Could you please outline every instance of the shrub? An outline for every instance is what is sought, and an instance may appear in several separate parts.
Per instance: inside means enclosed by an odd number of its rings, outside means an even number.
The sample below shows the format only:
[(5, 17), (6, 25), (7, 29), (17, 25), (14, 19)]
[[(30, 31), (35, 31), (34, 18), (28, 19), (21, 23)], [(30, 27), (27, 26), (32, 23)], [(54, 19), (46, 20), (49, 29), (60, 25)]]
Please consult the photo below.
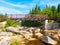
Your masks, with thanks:
[(7, 22), (6, 27), (11, 26), (12, 26), (14, 22), (12, 21), (14, 20), (8, 19), (7, 18)]
[(20, 22), (17, 22), (13, 20), (9, 19), (7, 19), (7, 22), (6, 27), (10, 26), (17, 27), (15, 26), (20, 25)]
[(26, 20), (22, 21), (21, 25), (23, 26), (32, 27), (39, 27), (43, 24), (39, 23), (41, 22), (29, 20)]
[(52, 20), (48, 20), (48, 23), (52, 22)]

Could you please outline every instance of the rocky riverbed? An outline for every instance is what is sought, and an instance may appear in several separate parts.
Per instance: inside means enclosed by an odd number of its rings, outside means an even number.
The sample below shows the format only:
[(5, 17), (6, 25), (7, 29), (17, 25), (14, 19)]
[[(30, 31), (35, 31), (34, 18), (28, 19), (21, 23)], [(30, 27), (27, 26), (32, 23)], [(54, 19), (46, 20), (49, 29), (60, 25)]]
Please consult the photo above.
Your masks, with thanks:
[[(39, 28), (21, 28), (20, 26), (19, 28), (15, 28), (15, 27), (13, 27), (11, 28), (11, 27), (10, 28), (7, 28), (6, 32), (0, 32), (0, 45), (14, 45), (16, 41), (17, 42), (17, 45), (48, 45), (46, 44), (41, 41), (42, 38), (45, 36), (49, 36), (53, 40), (57, 42), (55, 45), (60, 45), (60, 34), (59, 34), (59, 31), (56, 31), (56, 30), (44, 30), (44, 31), (42, 30), (42, 31)], [(11, 41), (12, 39), (13, 41)], [(15, 33), (17, 33), (15, 34)], [(3, 44), (3, 43), (5, 43)], [(14, 40), (13, 40), (14, 39)], [(50, 42), (51, 42), (51, 41)], [(12, 42), (13, 42), (13, 43)], [(12, 44), (11, 43), (12, 43)]]

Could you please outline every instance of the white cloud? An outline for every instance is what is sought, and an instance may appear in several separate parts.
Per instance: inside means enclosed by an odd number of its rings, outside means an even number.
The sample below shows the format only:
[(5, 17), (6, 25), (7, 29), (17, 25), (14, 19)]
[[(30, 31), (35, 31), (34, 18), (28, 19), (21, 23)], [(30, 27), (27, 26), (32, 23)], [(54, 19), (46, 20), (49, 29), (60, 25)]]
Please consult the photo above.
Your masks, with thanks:
[(20, 8), (27, 8), (27, 6), (25, 5), (19, 4), (15, 4), (8, 2), (7, 2), (3, 0), (1, 1), (0, 2), (1, 2), (12, 6)]
[(60, 0), (40, 0), (40, 5), (45, 5), (52, 6), (53, 5), (57, 7), (57, 6), (60, 2)]
[[(30, 9), (35, 6), (35, 4), (36, 0), (32, 0), (34, 1), (27, 4), (18, 4), (18, 1), (17, 4), (12, 3), (8, 2), (4, 1), (6, 0), (1, 0), (0, 2), (1, 2), (6, 5), (8, 6), (4, 7), (4, 5), (1, 5), (0, 8), (0, 13), (4, 13), (13, 14), (13, 13), (16, 14), (28, 14)], [(16, 8), (15, 9), (15, 7), (16, 7)], [(18, 8), (20, 9), (17, 9)], [(23, 9), (23, 10), (22, 11), (22, 9)]]
[(4, 13), (13, 14), (22, 14), (22, 12), (18, 10), (14, 9), (1, 6), (0, 7), (0, 13)]
[[(48, 5), (48, 6), (52, 6), (52, 5), (57, 6), (60, 2), (59, 0), (56, 1), (56, 0), (32, 0), (33, 1), (27, 4), (18, 4), (19, 2), (16, 3), (15, 5), (14, 3), (7, 2), (5, 0), (0, 0), (0, 2), (1, 2), (6, 5), (7, 4), (7, 7), (4, 7), (4, 5), (0, 6), (0, 12), (4, 12), (4, 13), (11, 13), (12, 14), (12, 13), (15, 13), (15, 14), (27, 14), (29, 11), (30, 10), (35, 7), (36, 4), (40, 5), (40, 6), (45, 6)], [(17, 8), (15, 9), (15, 7)], [(17, 9), (18, 7), (19, 9)], [(26, 3), (24, 2), (24, 3)], [(9, 6), (10, 6), (10, 7)], [(9, 8), (8, 7), (9, 7)], [(22, 10), (23, 9), (23, 10)], [(20, 10), (20, 11), (19, 11)]]

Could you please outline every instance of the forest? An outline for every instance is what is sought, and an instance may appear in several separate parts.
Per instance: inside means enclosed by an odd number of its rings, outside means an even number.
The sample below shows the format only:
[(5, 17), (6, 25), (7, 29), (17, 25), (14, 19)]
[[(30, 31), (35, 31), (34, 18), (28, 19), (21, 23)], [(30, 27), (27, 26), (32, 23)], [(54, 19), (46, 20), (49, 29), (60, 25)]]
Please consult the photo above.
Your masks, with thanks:
[(29, 14), (35, 14), (46, 15), (51, 16), (56, 19), (59, 20), (60, 20), (60, 5), (59, 3), (57, 7), (53, 5), (51, 6), (47, 6), (47, 4), (45, 8), (41, 10), (40, 6), (36, 5), (34, 9), (33, 7), (29, 12)]

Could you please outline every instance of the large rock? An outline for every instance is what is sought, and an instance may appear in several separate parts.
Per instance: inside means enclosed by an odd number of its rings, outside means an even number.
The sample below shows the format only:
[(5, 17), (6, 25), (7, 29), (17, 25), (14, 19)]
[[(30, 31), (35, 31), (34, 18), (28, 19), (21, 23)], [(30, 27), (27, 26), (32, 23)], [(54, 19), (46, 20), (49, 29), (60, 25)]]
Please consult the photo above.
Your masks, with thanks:
[(0, 22), (0, 26), (1, 25), (5, 26), (7, 22), (5, 20), (4, 22)]
[(7, 40), (1, 40), (0, 43), (0, 45), (10, 45), (10, 42)]
[(6, 31), (11, 32), (17, 33), (20, 34), (19, 28), (13, 27), (8, 27), (7, 26)]
[(41, 40), (46, 43), (49, 44), (53, 45), (57, 44), (57, 41), (54, 40), (48, 36), (44, 36)]
[(14, 34), (11, 32), (0, 32), (0, 36), (12, 36)]

